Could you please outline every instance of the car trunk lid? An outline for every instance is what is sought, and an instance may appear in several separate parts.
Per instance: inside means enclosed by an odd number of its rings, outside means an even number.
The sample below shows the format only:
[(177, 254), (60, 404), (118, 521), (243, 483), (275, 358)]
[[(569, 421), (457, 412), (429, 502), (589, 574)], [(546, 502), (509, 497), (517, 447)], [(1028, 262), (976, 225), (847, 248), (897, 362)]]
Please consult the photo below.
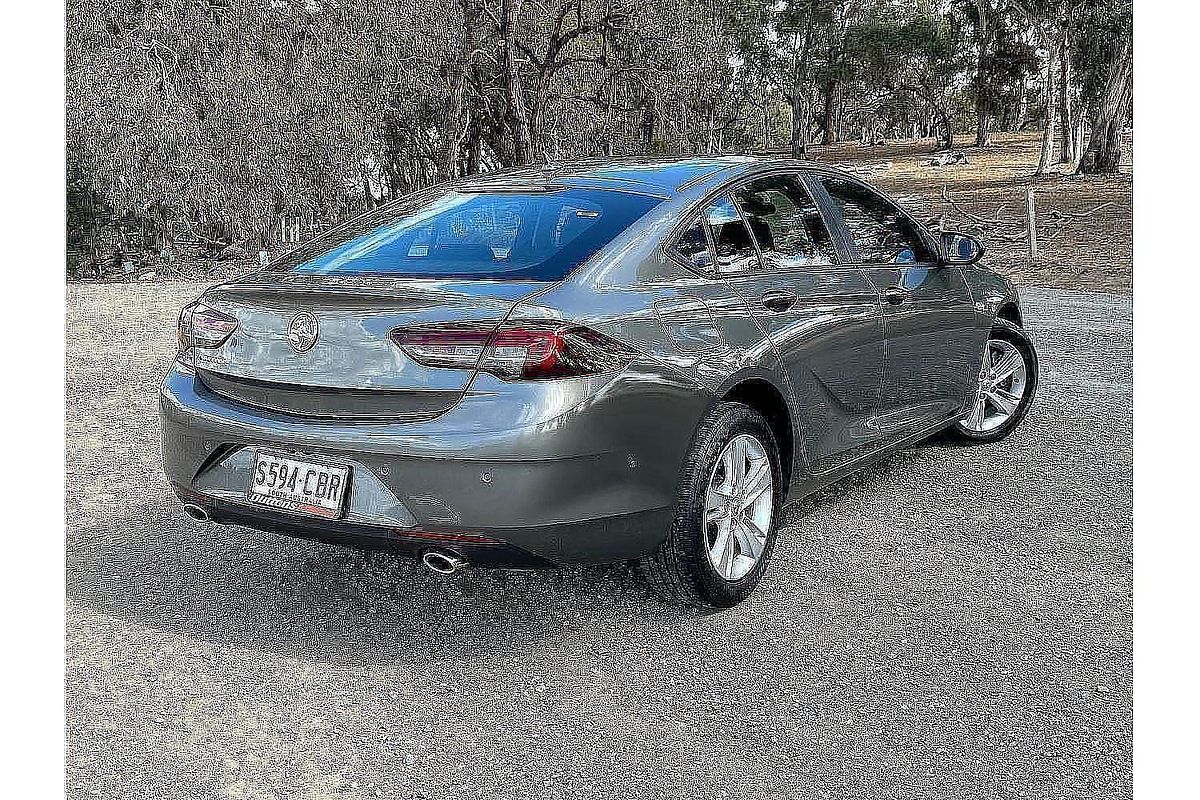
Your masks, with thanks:
[(196, 349), (197, 374), (210, 390), (234, 400), (280, 413), (332, 418), (398, 418), (435, 415), (454, 405), (468, 386), (475, 370), (426, 367), (413, 361), (389, 337), (395, 328), (444, 324), (478, 326), (494, 330), (518, 301), (547, 287), (545, 282), (444, 280), (364, 276), (287, 275), (255, 277), (220, 286), (206, 293), (204, 303), (237, 319), (238, 328), (221, 347)]

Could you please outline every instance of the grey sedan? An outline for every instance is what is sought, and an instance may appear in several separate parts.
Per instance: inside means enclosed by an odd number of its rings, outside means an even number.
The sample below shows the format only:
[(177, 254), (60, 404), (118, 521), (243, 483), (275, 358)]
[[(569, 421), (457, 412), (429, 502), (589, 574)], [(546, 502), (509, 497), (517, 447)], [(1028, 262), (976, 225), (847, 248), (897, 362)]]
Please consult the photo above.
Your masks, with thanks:
[(726, 608), (749, 596), (769, 565), (783, 505), (939, 431), (966, 442), (998, 442), (1021, 422), (1037, 389), (1037, 362), (1012, 285), (978, 263), (983, 248), (971, 236), (932, 232), (881, 193), (844, 172), (820, 164), (744, 158), (698, 158), (685, 160), (587, 163), (474, 177), (421, 192), (344, 224), (253, 274), (215, 287), (180, 312), (178, 357), (161, 387), (164, 467), (192, 518), (413, 554), (434, 571), (450, 573), (466, 565), (525, 568), (632, 559), (654, 588), (676, 601)]

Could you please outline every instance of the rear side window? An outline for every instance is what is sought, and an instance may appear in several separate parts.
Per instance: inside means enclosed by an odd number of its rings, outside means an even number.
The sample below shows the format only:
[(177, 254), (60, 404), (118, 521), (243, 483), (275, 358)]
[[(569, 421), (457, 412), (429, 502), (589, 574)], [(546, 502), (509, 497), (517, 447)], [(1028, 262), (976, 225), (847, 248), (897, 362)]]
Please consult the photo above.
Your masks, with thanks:
[(758, 258), (748, 229), (729, 195), (723, 195), (711, 203), (704, 211), (703, 215), (712, 232), (717, 270), (719, 274), (743, 273), (758, 269)]
[(756, 180), (738, 190), (734, 195), (759, 245), (767, 269), (791, 269), (803, 267), (832, 265), (835, 261), (835, 250), (821, 215), (797, 176), (777, 175)]
[(546, 192), (446, 192), (414, 207), (374, 214), (317, 240), (283, 260), (277, 268), (300, 274), (371, 275), (446, 278), (560, 280), (661, 202), (656, 198), (604, 190), (570, 188)]
[(698, 220), (680, 235), (675, 245), (675, 251), (684, 262), (688, 264), (694, 269), (701, 272), (710, 272), (712, 268), (712, 257), (709, 249), (707, 236), (702, 222)]
[(835, 177), (821, 176), (820, 180), (841, 213), (842, 218), (858, 249), (863, 264), (897, 264), (930, 263), (937, 259), (913, 223), (894, 205), (882, 197), (858, 184)]

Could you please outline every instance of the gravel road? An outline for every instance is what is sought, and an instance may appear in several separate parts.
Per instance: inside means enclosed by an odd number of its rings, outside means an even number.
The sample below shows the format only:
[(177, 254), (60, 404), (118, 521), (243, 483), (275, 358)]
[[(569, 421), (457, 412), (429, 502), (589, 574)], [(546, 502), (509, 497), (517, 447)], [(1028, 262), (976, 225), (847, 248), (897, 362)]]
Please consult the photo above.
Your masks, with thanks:
[(577, 798), (608, 797), (1099, 798), (1131, 796), (1132, 668), (1132, 326), (1130, 297), (1026, 288), (1022, 295), (1044, 364), (1040, 396), (1022, 428), (1002, 444), (971, 448), (926, 443), (790, 508), (771, 569), (752, 600), (713, 616), (684, 613), (647, 597), (623, 565), (543, 573), (468, 573), (446, 580), (419, 572), (412, 562), (234, 528), (199, 526), (183, 516), (160, 472), (155, 388), (173, 352), (174, 315), (202, 287), (178, 285), (68, 287), (66, 550), (66, 795), (81, 798)]

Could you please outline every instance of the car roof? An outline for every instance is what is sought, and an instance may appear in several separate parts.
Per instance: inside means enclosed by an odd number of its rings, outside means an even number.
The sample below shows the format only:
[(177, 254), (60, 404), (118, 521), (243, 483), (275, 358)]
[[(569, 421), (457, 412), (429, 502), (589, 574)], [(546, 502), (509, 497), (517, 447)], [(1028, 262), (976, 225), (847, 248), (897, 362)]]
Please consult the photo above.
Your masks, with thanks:
[(694, 188), (707, 188), (762, 169), (785, 167), (800, 168), (829, 167), (798, 160), (753, 156), (695, 156), (674, 158), (639, 157), (616, 159), (590, 159), (472, 176), (455, 187), (467, 191), (514, 191), (547, 190), (565, 186), (625, 191), (668, 199)]

